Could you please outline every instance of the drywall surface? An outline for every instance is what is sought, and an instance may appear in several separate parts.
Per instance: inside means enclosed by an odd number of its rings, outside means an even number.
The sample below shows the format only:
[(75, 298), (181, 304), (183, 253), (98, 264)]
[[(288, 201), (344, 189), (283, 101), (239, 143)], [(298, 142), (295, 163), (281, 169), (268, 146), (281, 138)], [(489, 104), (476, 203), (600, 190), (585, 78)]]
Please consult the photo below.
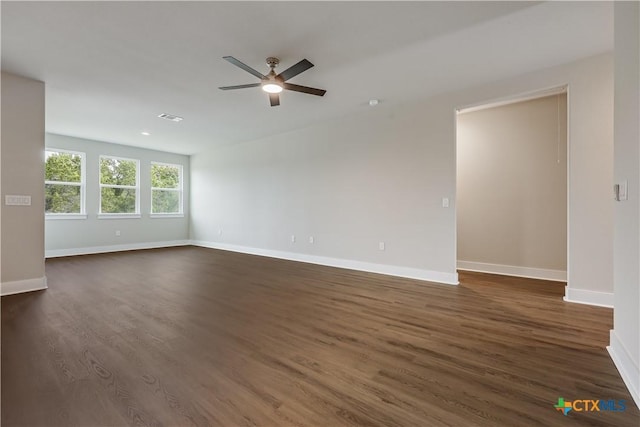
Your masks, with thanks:
[[(364, 105), (362, 113), (304, 129), (192, 155), (192, 203), (191, 238), (197, 241), (303, 254), (413, 268), (450, 275), (456, 275), (456, 237), (455, 214), (456, 158), (455, 109), (556, 86), (569, 85), (568, 105), (570, 142), (569, 205), (569, 286), (607, 293), (612, 292), (612, 245), (613, 211), (611, 204), (613, 71), (611, 54), (604, 54), (557, 67), (541, 70), (506, 80), (432, 97), (413, 104), (396, 105), (383, 102), (375, 109)], [(449, 208), (443, 208), (442, 198), (449, 198)], [(379, 250), (379, 241), (385, 241), (385, 250)]]
[(559, 94), (541, 98), (459, 114), (457, 122), (457, 260), (511, 266), (567, 271), (567, 219), (566, 94)]
[(614, 257), (614, 329), (611, 334), (611, 345), (609, 349), (615, 362), (638, 405), (640, 406), (640, 220), (640, 127), (638, 120), (640, 112), (640, 4), (636, 2), (615, 2), (615, 104), (614, 183), (626, 182), (628, 186), (628, 200), (613, 203), (615, 208)]
[[(192, 236), (195, 240), (226, 243), (244, 246), (427, 270), (454, 274), (454, 242), (448, 238), (454, 228), (452, 208), (441, 208), (441, 197), (454, 198), (453, 168), (450, 162), (442, 164), (440, 160), (453, 159), (455, 147), (447, 137), (454, 130), (454, 117), (451, 110), (427, 107), (427, 109), (372, 109), (361, 115), (319, 126), (197, 155), (192, 157)], [(385, 243), (385, 250), (379, 250), (380, 241)]]
[[(86, 153), (86, 219), (47, 219), (45, 229), (46, 256), (53, 256), (82, 253), (102, 250), (136, 248), (141, 244), (148, 244), (156, 242), (176, 242), (189, 240), (189, 160), (188, 156), (77, 138), (62, 135), (46, 134), (46, 149), (63, 149)], [(99, 178), (99, 155), (106, 155), (140, 160), (140, 218), (98, 219), (100, 199)], [(151, 194), (150, 167), (151, 161), (183, 165), (184, 216), (180, 217), (172, 217), (150, 218)], [(115, 235), (118, 230), (120, 235)]]
[[(18, 283), (33, 280), (39, 282), (45, 287), (44, 270), (44, 171), (43, 167), (44, 157), (45, 91), (44, 83), (3, 72), (1, 77), (2, 109), (1, 131), (2, 145), (1, 161), (2, 187), (2, 233), (1, 237), (2, 255), (2, 264), (1, 279), (3, 286), (10, 282)], [(32, 203), (28, 206), (6, 206), (5, 195), (19, 195), (30, 196)]]

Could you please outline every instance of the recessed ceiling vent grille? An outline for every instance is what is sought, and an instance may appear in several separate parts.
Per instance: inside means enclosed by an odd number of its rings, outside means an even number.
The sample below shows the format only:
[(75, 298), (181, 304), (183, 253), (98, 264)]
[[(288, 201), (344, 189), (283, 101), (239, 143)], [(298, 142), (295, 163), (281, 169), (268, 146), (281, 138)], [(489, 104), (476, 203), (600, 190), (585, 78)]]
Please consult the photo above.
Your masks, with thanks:
[(178, 116), (166, 113), (161, 113), (163, 114), (158, 115), (158, 117), (164, 119), (175, 122), (179, 122), (183, 120), (183, 118)]

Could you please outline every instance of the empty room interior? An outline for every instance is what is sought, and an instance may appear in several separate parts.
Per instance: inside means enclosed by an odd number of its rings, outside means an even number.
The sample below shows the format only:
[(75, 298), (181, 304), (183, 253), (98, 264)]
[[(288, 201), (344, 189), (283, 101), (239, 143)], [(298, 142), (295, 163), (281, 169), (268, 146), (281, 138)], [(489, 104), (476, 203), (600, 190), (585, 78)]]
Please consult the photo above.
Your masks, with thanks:
[(566, 88), (561, 87), (496, 105), (488, 104), (460, 110), (457, 116), (456, 130), (457, 162), (456, 168), (457, 268), (466, 270), (527, 277), (567, 283), (567, 127)]
[(639, 426), (640, 411), (640, 2), (241, 2), (1, 2), (1, 288), (1, 422), (3, 426), (565, 426)]

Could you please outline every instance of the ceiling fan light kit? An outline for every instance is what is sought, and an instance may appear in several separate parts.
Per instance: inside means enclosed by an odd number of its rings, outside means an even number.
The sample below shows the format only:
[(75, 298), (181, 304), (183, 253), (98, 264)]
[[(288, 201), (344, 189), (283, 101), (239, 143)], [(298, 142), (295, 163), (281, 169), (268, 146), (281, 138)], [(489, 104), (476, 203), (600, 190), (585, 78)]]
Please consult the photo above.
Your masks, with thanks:
[(286, 81), (305, 71), (314, 66), (310, 61), (304, 59), (279, 74), (275, 74), (275, 68), (280, 62), (278, 58), (270, 57), (266, 58), (266, 63), (270, 67), (270, 71), (265, 75), (252, 68), (231, 56), (225, 56), (223, 59), (257, 77), (261, 79), (260, 83), (256, 83), (240, 85), (219, 87), (222, 90), (231, 90), (255, 87), (261, 87), (263, 91), (269, 94), (270, 103), (271, 107), (280, 105), (279, 97), (279, 93), (285, 89), (298, 92), (319, 96), (323, 96), (326, 92), (326, 90), (314, 88), (288, 83)]
[(277, 83), (273, 82), (263, 82), (262, 84), (262, 88), (264, 92), (271, 93), (278, 93), (282, 92), (283, 89), (281, 85)]

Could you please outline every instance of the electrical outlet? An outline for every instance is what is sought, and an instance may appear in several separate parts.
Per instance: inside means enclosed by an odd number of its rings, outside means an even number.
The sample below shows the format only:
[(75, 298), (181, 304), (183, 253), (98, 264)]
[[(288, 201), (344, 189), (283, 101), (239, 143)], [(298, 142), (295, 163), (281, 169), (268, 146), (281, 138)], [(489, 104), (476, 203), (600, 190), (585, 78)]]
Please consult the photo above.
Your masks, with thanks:
[(379, 243), (379, 249), (380, 251), (384, 251), (385, 249), (385, 242), (381, 241)]
[(120, 230), (116, 230), (115, 232), (115, 236), (119, 236), (117, 237), (121, 236), (121, 232)]
[(445, 198), (447, 197), (443, 198), (442, 199), (442, 207), (444, 208), (448, 208), (449, 206), (449, 198)]

